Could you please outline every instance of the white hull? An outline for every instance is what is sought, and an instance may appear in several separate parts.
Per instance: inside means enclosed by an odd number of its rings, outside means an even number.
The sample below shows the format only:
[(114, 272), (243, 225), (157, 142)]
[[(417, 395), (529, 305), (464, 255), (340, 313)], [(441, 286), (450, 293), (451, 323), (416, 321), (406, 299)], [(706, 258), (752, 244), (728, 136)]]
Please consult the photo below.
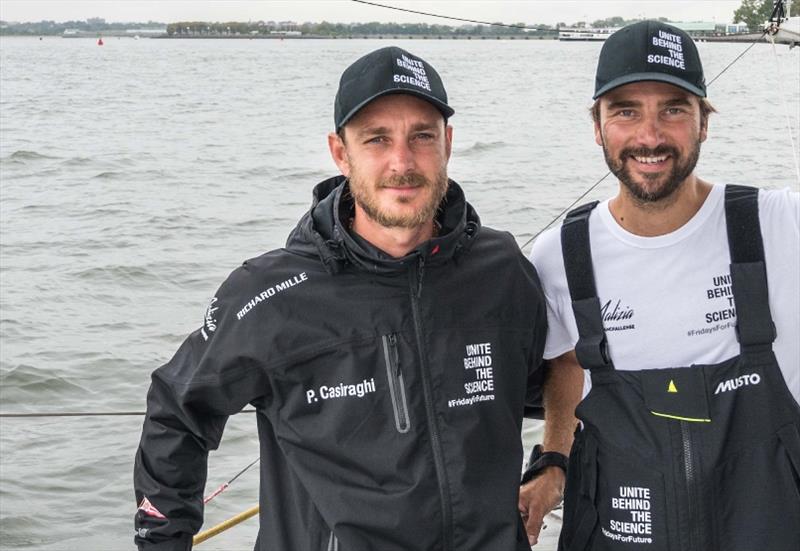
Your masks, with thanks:
[(580, 30), (560, 31), (557, 38), (561, 41), (604, 41), (618, 29), (614, 28), (612, 29), (594, 29)]

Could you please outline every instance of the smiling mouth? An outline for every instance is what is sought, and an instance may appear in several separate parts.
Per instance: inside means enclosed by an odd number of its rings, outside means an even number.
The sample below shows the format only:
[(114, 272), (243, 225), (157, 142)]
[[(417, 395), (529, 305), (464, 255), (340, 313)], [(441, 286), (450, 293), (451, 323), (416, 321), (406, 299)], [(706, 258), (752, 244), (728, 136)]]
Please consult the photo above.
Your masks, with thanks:
[(631, 157), (638, 162), (644, 164), (657, 164), (665, 161), (669, 158), (667, 155), (657, 156), (636, 156), (632, 155)]

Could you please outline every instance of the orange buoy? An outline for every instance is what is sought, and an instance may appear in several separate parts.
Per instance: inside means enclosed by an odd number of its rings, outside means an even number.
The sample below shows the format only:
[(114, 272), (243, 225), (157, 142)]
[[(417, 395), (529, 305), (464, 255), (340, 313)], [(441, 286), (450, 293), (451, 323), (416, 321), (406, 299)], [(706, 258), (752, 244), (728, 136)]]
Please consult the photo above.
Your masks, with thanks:
[(103, 38), (99, 38), (97, 42), (97, 45), (101, 46), (105, 44), (104, 43), (102, 39)]

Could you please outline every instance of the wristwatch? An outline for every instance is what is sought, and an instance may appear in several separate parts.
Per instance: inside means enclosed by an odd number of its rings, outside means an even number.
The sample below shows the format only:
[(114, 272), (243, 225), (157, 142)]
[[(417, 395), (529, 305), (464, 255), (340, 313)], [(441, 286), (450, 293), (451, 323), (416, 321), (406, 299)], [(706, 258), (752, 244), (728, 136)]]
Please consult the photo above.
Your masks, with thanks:
[(521, 480), (521, 484), (525, 484), (537, 476), (547, 467), (552, 466), (556, 466), (562, 469), (566, 475), (567, 471), (568, 459), (565, 455), (559, 452), (553, 451), (544, 452), (541, 444), (536, 444), (533, 449), (530, 456), (527, 469), (524, 472)]

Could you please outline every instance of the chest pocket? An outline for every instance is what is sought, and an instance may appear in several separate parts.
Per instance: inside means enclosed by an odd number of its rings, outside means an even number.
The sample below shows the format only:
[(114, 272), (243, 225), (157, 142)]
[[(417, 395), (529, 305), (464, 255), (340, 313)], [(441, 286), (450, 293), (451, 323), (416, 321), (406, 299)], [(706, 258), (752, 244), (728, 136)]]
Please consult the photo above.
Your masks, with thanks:
[(331, 344), (274, 371), (271, 380), (274, 398), (272, 413), (277, 416), (276, 428), (282, 437), (295, 442), (302, 441), (305, 448), (323, 451), (329, 448), (335, 456), (342, 451), (335, 449), (346, 442), (356, 443), (360, 449), (394, 444), (398, 434), (405, 435), (414, 426), (410, 392), (413, 381), (414, 354), (403, 334), (398, 332)]
[(409, 431), (411, 425), (408, 407), (407, 394), (400, 355), (398, 345), (398, 336), (395, 332), (391, 334), (382, 336), (382, 342), (387, 381), (391, 397), (395, 420), (395, 425), (399, 433), (405, 433)]

